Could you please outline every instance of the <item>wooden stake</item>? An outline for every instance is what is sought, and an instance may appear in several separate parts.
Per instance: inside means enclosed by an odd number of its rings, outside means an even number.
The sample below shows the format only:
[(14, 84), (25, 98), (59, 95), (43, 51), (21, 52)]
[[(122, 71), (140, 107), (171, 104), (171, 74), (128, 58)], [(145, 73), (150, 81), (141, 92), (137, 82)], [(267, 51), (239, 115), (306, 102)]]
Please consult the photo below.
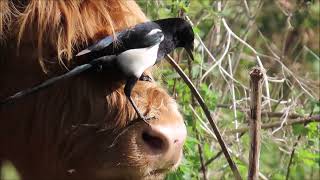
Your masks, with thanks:
[(253, 68), (253, 69), (250, 73), (250, 87), (251, 91), (250, 96), (250, 116), (249, 125), (250, 129), (249, 130), (250, 142), (249, 163), (248, 176), (248, 180), (256, 180), (258, 179), (259, 171), (259, 167), (260, 145), (260, 141), (261, 119), (261, 107), (262, 87), (262, 83), (263, 74), (259, 68)]

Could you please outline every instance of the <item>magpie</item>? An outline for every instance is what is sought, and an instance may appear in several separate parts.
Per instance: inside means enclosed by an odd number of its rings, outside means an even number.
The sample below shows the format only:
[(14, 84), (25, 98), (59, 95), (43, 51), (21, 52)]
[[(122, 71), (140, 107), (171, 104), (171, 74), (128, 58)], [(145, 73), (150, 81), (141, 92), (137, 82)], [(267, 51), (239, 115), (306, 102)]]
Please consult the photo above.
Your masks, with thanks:
[(81, 60), (90, 61), (88, 62), (77, 66), (70, 71), (62, 75), (51, 78), (35, 86), (18, 92), (0, 101), (0, 108), (5, 105), (11, 103), (28, 95), (30, 95), (50, 86), (59, 81), (76, 76), (89, 70), (100, 71), (110, 68), (117, 68), (123, 73), (126, 78), (126, 84), (124, 90), (125, 94), (129, 100), (138, 115), (138, 117), (146, 122), (149, 118), (143, 116), (130, 96), (134, 86), (138, 80), (150, 81), (152, 79), (143, 73), (144, 71), (158, 62), (175, 49), (179, 47), (184, 47), (193, 61), (193, 55), (192, 55), (194, 35), (191, 25), (181, 18), (168, 18), (170, 19), (165, 19), (142, 23), (130, 28), (117, 33), (116, 33), (115, 37), (111, 36), (107, 36), (91, 46), (77, 54), (74, 61), (81, 62)]
[(167, 19), (163, 19), (142, 23), (135, 26), (124, 30), (115, 34), (115, 37), (111, 36), (108, 36), (98, 41), (94, 44), (78, 53), (75, 57), (82, 59), (99, 61), (103, 61), (102, 70), (106, 66), (112, 65), (120, 70), (126, 78), (126, 83), (124, 89), (125, 94), (140, 119), (141, 119), (148, 124), (147, 121), (151, 117), (144, 117), (131, 97), (131, 92), (138, 80), (150, 81), (151, 78), (143, 74), (146, 69), (159, 62), (166, 55), (170, 53), (175, 49), (179, 47), (183, 47), (193, 61), (192, 53), (194, 46), (194, 34), (191, 25), (185, 20), (181, 18), (169, 18)]
[[(130, 75), (141, 76), (142, 72), (147, 68), (153, 65), (156, 58), (157, 51), (160, 43), (164, 39), (164, 35), (161, 30), (156, 28), (152, 29), (150, 28), (145, 30), (145, 29), (138, 28), (138, 31), (132, 30), (126, 30), (127, 34), (122, 32), (117, 34), (117, 38), (121, 39), (120, 43), (127, 43), (132, 40), (131, 45), (128, 49), (122, 49), (120, 54), (118, 53), (110, 53), (114, 55), (105, 56), (102, 58), (97, 58), (93, 60), (89, 60), (91, 62), (78, 65), (71, 70), (59, 76), (53, 77), (47, 80), (32, 87), (18, 92), (0, 101), (0, 108), (7, 104), (13, 104), (17, 100), (37, 92), (50, 86), (61, 80), (73, 77), (90, 70), (99, 72), (103, 69), (113, 67), (117, 68), (114, 63), (119, 61), (116, 59), (121, 59), (120, 63), (126, 63), (127, 66), (123, 65), (119, 66), (122, 71), (127, 73), (130, 78)], [(92, 46), (95, 50), (99, 50), (99, 48), (112, 41), (112, 37), (108, 36), (100, 41), (96, 44)], [(124, 47), (120, 46), (114, 50), (119, 50)], [(131, 61), (131, 59), (137, 59), (137, 61)], [(124, 69), (124, 67), (129, 67), (129, 69)], [(146, 63), (138, 63), (141, 61)], [(136, 69), (133, 73), (132, 69)], [(77, 55), (74, 59), (75, 62)], [(133, 103), (132, 99), (129, 100)], [(150, 58), (147, 61), (146, 58)], [(126, 89), (130, 86), (126, 86)], [(143, 54), (145, 56), (140, 56)], [(144, 78), (148, 78), (147, 76)], [(112, 43), (116, 44), (115, 42)]]

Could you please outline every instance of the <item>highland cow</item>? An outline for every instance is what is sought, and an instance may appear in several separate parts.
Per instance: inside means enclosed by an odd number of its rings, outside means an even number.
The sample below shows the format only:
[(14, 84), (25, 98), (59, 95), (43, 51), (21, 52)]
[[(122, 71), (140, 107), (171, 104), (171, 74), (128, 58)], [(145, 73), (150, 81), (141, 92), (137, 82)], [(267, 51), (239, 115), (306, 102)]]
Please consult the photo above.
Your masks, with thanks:
[[(76, 77), (64, 80), (46, 89), (0, 108), (0, 163), (8, 160), (12, 162), (23, 179), (163, 179), (166, 173), (176, 168), (182, 156), (182, 148), (186, 135), (186, 129), (181, 115), (178, 111), (177, 105), (164, 89), (153, 82), (138, 82), (132, 93), (133, 98), (142, 112), (146, 115), (151, 115), (157, 118), (149, 121), (151, 128), (142, 122), (127, 125), (138, 117), (123, 93), (124, 82), (120, 77), (116, 79), (116, 72), (98, 72), (88, 72)], [(147, 20), (145, 16), (136, 3), (130, 0), (0, 0), (0, 52), (1, 56), (0, 65), (0, 99), (4, 99), (16, 92), (31, 87), (52, 77), (64, 73), (75, 64), (73, 57), (79, 50), (91, 44), (100, 38)], [(151, 76), (151, 70), (147, 73)]]

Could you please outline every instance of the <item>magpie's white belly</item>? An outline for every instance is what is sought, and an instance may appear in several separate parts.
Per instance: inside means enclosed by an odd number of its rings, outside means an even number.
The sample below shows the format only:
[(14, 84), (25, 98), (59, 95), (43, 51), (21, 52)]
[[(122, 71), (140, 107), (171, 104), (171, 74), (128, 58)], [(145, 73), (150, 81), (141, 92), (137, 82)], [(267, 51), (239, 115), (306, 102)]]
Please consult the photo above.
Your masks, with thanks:
[(118, 64), (126, 75), (129, 76), (136, 76), (138, 79), (146, 69), (154, 65), (156, 61), (158, 52), (159, 44), (158, 44), (148, 48), (133, 49), (125, 51), (122, 53), (118, 55)]

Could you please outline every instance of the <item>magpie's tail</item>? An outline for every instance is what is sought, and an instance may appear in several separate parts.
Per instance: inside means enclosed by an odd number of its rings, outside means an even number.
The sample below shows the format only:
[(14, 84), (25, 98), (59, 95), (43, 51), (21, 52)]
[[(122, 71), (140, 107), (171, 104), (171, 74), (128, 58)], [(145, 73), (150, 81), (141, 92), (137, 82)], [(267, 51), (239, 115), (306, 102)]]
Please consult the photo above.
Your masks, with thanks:
[(90, 64), (85, 64), (80, 66), (79, 66), (66, 73), (62, 75), (51, 78), (31, 88), (26, 89), (18, 92), (0, 101), (0, 107), (5, 105), (14, 103), (15, 101), (24, 97), (35, 93), (50, 86), (59, 81), (63, 79), (66, 79), (81, 74), (81, 73), (90, 69), (94, 66)]
[(76, 67), (70, 71), (62, 75), (51, 78), (42, 83), (39, 84), (31, 88), (26, 89), (18, 92), (0, 101), (0, 108), (4, 106), (5, 105), (12, 104), (17, 100), (29, 95), (33, 94), (43, 89), (47, 88), (60, 80), (70, 78), (78, 75), (82, 73), (90, 70), (97, 71), (104, 70), (108, 70), (108, 68), (110, 68), (114, 67), (115, 61), (116, 56), (112, 55), (114, 56), (106, 56), (92, 60), (90, 63), (81, 65)]

